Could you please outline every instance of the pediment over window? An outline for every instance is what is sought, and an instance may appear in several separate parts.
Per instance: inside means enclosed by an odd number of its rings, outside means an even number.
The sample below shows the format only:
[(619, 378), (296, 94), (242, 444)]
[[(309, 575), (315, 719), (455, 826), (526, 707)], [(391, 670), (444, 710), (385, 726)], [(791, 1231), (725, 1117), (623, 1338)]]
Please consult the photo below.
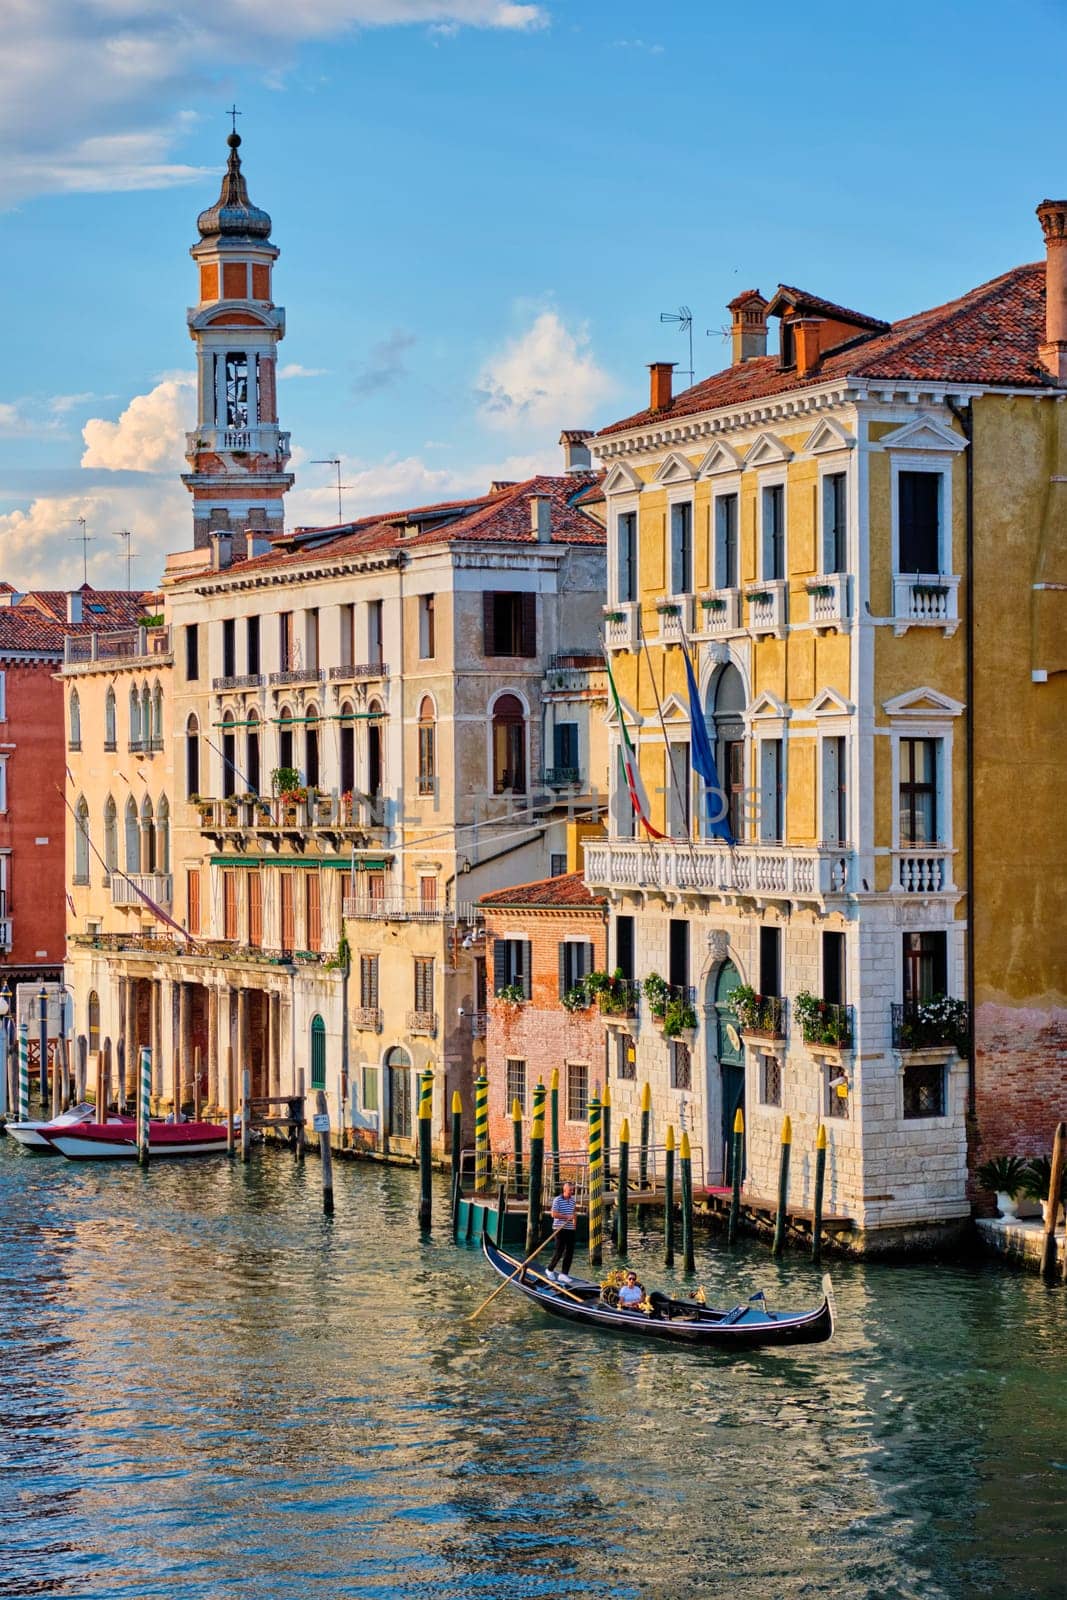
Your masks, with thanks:
[(690, 461), (678, 452), (671, 452), (661, 464), (654, 475), (653, 482), (660, 486), (693, 482), (696, 475)]
[(940, 453), (958, 453), (967, 449), (967, 442), (962, 436), (947, 427), (928, 413), (921, 413), (911, 421), (883, 436), (878, 442), (882, 448), (889, 450), (928, 451)]
[(945, 718), (960, 716), (965, 708), (963, 703), (929, 687), (921, 687), (906, 692), (883, 703), (883, 710), (889, 717), (935, 717)]
[(643, 481), (631, 467), (624, 463), (620, 462), (612, 466), (605, 479), (603, 489), (605, 496), (616, 494), (639, 492), (645, 487)]
[(792, 713), (791, 709), (775, 695), (771, 691), (765, 690), (759, 694), (748, 709), (747, 713), (750, 718), (769, 717), (780, 719), (790, 717)]
[(852, 715), (855, 707), (837, 691), (828, 687), (818, 693), (807, 708), (806, 715), (815, 717)]
[(684, 701), (676, 694), (670, 694), (662, 704), (663, 719), (666, 724), (675, 723), (688, 723), (690, 719), (688, 703)]
[(824, 417), (817, 424), (803, 444), (803, 454), (818, 454), (838, 451), (852, 448), (856, 442), (855, 437), (834, 421)]
[[(626, 700), (620, 697), (620, 703), (627, 730), (638, 729), (643, 725), (644, 719)], [(619, 725), (619, 719), (613, 704), (605, 717), (606, 726), (617, 729)]]
[(761, 467), (788, 462), (793, 456), (793, 452), (776, 436), (768, 431), (760, 434), (750, 447), (744, 458), (745, 467)]
[(743, 457), (723, 440), (716, 440), (708, 450), (697, 470), (697, 478), (704, 478), (723, 473), (741, 471), (744, 465)]

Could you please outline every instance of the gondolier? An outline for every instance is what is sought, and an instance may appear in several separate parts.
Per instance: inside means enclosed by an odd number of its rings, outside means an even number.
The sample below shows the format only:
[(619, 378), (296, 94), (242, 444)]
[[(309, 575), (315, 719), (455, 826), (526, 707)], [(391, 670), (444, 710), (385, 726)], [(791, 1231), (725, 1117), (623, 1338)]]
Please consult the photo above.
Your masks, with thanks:
[(555, 1238), (554, 1251), (547, 1270), (547, 1276), (565, 1285), (570, 1283), (569, 1273), (573, 1258), (576, 1239), (576, 1202), (573, 1183), (563, 1182), (560, 1195), (554, 1198), (551, 1208), (552, 1227)]

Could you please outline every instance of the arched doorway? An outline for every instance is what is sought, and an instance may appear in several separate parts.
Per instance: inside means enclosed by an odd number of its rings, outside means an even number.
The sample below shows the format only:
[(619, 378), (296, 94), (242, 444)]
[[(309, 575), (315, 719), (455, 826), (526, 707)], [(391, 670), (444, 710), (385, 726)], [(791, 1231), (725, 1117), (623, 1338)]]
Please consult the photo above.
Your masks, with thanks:
[(394, 1138), (409, 1140), (412, 1136), (412, 1111), (411, 1062), (407, 1053), (402, 1047), (396, 1046), (388, 1050), (385, 1057), (387, 1100), (387, 1135)]
[(317, 1014), (312, 1018), (310, 1033), (310, 1064), (311, 1088), (317, 1090), (326, 1088), (326, 1030), (324, 1020)]
[(743, 1044), (738, 1027), (737, 1018), (728, 998), (731, 992), (740, 985), (740, 977), (732, 961), (726, 961), (720, 968), (715, 980), (714, 1003), (716, 1018), (716, 1045), (720, 1075), (721, 1132), (723, 1153), (723, 1183), (732, 1185), (733, 1127), (737, 1109), (744, 1110), (745, 1068)]
[(745, 781), (744, 762), (744, 745), (745, 729), (743, 717), (746, 704), (744, 683), (738, 668), (732, 663), (726, 663), (714, 683), (713, 716), (716, 764), (727, 807), (727, 817), (735, 842), (744, 838), (743, 802)]

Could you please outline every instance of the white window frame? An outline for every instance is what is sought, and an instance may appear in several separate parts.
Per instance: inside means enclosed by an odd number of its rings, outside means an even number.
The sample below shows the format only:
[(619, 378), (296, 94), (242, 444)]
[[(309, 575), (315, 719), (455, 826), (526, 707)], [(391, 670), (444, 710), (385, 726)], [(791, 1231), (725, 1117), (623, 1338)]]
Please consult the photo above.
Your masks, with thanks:
[[(639, 498), (636, 492), (612, 498), (610, 519), (613, 535), (609, 552), (609, 593), (614, 605), (639, 603), (641, 594), (640, 526)], [(636, 573), (635, 596), (633, 601), (622, 599), (620, 591), (620, 572), (619, 547), (621, 538), (620, 521), (623, 516), (632, 514), (635, 519), (635, 543)]]
[[(742, 512), (741, 473), (731, 473), (715, 478), (712, 489), (709, 528), (709, 559), (708, 568), (711, 588), (724, 594), (740, 590), (742, 583)], [(719, 571), (717, 532), (718, 515), (717, 510), (718, 500), (735, 495), (737, 503), (737, 581), (735, 585), (728, 585), (721, 580), (723, 575)]]
[(954, 547), (952, 478), (953, 456), (948, 453), (890, 450), (891, 537), (893, 578), (915, 578), (915, 573), (902, 571), (900, 553), (899, 480), (901, 472), (926, 472), (939, 477), (939, 571), (935, 573), (919, 573), (920, 578), (941, 579), (955, 575), (953, 552)]
[(924, 850), (927, 846), (902, 844), (900, 837), (900, 748), (902, 740), (927, 739), (936, 741), (939, 746), (936, 757), (935, 805), (937, 821), (942, 825), (938, 830), (939, 837), (928, 846), (931, 853), (952, 850), (954, 833), (952, 812), (953, 732), (951, 725), (939, 720), (916, 720), (913, 724), (894, 724), (891, 729), (892, 833), (892, 850)]
[(853, 550), (855, 517), (852, 490), (852, 475), (849, 470), (849, 455), (843, 450), (828, 457), (819, 459), (817, 488), (818, 504), (819, 576), (826, 576), (835, 571), (827, 561), (828, 532), (826, 521), (827, 479), (840, 476), (844, 478), (845, 520), (844, 564), (840, 572), (847, 573), (853, 570)]
[[(788, 474), (784, 465), (775, 469), (761, 472), (757, 474), (757, 505), (758, 529), (759, 582), (765, 584), (788, 581), (790, 569), (789, 562), (790, 552), (788, 502)], [(778, 578), (769, 571), (768, 531), (765, 524), (765, 491), (778, 486), (782, 487), (782, 520), (783, 570), (782, 577)]]
[[(671, 600), (678, 600), (692, 596), (695, 591), (696, 551), (696, 512), (694, 488), (692, 482), (668, 490), (667, 497), (666, 528), (665, 577), (664, 590)], [(673, 586), (673, 518), (675, 507), (688, 504), (690, 521), (690, 557), (689, 586), (676, 592)]]

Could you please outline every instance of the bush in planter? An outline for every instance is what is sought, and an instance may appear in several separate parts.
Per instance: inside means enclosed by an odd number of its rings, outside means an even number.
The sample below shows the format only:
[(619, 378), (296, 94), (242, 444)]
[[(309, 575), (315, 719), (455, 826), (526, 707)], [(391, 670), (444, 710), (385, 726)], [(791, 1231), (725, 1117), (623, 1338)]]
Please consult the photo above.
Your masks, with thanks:
[(937, 994), (930, 1000), (919, 1003), (905, 1012), (901, 1028), (901, 1049), (924, 1049), (952, 1042), (961, 1056), (968, 1052), (970, 1041), (969, 1011), (965, 1000)]
[[(1023, 1193), (1029, 1198), (1038, 1201), (1047, 1201), (1051, 1183), (1051, 1156), (1044, 1156), (1032, 1158), (1025, 1163), (1022, 1184)], [(1065, 1165), (1061, 1182), (1060, 1199), (1067, 1197), (1067, 1165)]]
[(495, 993), (495, 998), (505, 1004), (521, 1004), (525, 1002), (526, 996), (523, 986), (517, 982), (500, 986)]
[[(1001, 1155), (986, 1162), (977, 1169), (975, 1176), (982, 1188), (997, 1193), (1013, 1196), (1023, 1192), (1028, 1163), (1023, 1157)], [(1046, 1183), (1042, 1198), (1047, 1197), (1048, 1187)]]
[(849, 1014), (846, 1008), (834, 1005), (808, 991), (800, 991), (793, 1000), (793, 1013), (801, 1022), (803, 1037), (806, 1043), (848, 1049), (852, 1043)]
[(627, 1014), (633, 1005), (633, 1000), (621, 969), (617, 969), (612, 973), (594, 971), (585, 976), (584, 985), (591, 998), (596, 1000), (602, 1014), (614, 1015)]
[(656, 972), (651, 972), (645, 979), (643, 985), (643, 991), (653, 1017), (662, 1020), (665, 1015), (670, 996), (670, 986), (664, 978)]
[(675, 1038), (684, 1032), (695, 1029), (697, 1025), (696, 1011), (684, 1000), (676, 998), (668, 1000), (663, 1017), (663, 1033), (666, 1038)]
[(569, 988), (561, 998), (561, 1004), (572, 1013), (576, 1013), (588, 1009), (593, 1002), (593, 997), (588, 991), (585, 983), (581, 982)]
[(300, 788), (300, 778), (298, 770), (290, 766), (274, 768), (271, 774), (271, 782), (273, 790), (283, 798), (288, 794)]

